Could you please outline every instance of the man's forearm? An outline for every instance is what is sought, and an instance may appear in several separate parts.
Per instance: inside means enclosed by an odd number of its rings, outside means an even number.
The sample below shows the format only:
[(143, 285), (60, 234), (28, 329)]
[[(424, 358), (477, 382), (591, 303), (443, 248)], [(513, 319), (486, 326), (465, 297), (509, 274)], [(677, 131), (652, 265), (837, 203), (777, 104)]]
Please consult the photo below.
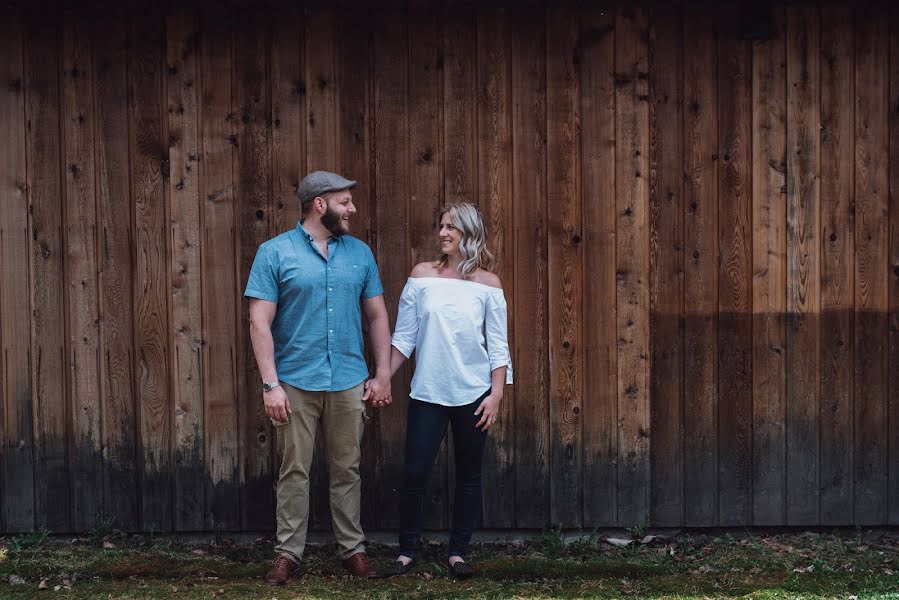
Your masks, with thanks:
[(273, 339), (270, 327), (256, 324), (250, 323), (250, 336), (254, 354), (263, 381), (272, 381), (277, 380), (277, 370), (275, 366)]
[(390, 377), (390, 343), (389, 318), (385, 317), (375, 319), (370, 322), (370, 335), (375, 361), (376, 375)]

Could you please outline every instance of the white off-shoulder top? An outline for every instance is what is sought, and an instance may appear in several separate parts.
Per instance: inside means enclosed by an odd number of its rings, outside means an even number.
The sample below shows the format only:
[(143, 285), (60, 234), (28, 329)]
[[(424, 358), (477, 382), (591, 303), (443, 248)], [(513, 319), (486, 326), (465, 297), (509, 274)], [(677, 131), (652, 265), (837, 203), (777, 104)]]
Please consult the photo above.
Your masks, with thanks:
[(502, 289), (466, 280), (435, 277), (408, 278), (401, 295), (395, 331), (392, 338), (392, 345), (408, 359), (417, 349), (415, 369), (410, 394), (413, 399), (449, 406), (459, 406), (474, 402), (491, 387), (491, 371), (506, 365), (506, 384), (513, 383), (512, 365), (508, 345), (507, 322), (507, 305)]

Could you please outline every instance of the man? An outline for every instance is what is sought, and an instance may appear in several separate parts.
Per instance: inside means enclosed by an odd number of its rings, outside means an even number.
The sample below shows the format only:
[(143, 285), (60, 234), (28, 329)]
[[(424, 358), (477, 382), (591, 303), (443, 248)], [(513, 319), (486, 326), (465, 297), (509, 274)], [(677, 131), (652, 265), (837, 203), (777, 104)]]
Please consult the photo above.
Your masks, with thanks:
[[(390, 334), (383, 290), (371, 250), (365, 243), (347, 234), (349, 219), (356, 212), (350, 191), (357, 183), (330, 172), (316, 171), (306, 176), (297, 189), (303, 216), (295, 228), (263, 243), (257, 252), (245, 292), (249, 300), (251, 343), (260, 372), (265, 411), (275, 425), (282, 459), (276, 495), (277, 540), (276, 557), (264, 580), (273, 585), (283, 585), (298, 572), (305, 545), (308, 522), (309, 474), (318, 426), (322, 425), (330, 479), (330, 503), (335, 534), (344, 566), (356, 577), (370, 577), (375, 574), (366, 557), (360, 519), (361, 488), (359, 466), (365, 400), (378, 408), (391, 402), (389, 371)], [(370, 335), (376, 362), (376, 376), (367, 382), (368, 370), (363, 357), (360, 300), (370, 326)]]

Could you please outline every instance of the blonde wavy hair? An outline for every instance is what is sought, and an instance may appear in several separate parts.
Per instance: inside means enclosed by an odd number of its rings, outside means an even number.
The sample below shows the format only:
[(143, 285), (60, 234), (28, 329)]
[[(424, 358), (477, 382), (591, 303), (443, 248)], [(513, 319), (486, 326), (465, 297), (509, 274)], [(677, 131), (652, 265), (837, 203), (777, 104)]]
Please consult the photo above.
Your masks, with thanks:
[[(435, 222), (435, 230), (439, 231), (440, 222), (445, 214), (449, 214), (452, 225), (462, 233), (459, 246), (463, 259), (458, 268), (463, 276), (471, 276), (478, 268), (491, 272), (495, 265), (495, 256), (487, 249), (487, 238), (486, 229), (481, 213), (475, 205), (465, 202), (459, 202), (446, 205), (438, 212)], [(437, 245), (438, 257), (435, 264), (439, 267), (445, 267), (448, 263), (448, 255), (442, 252), (438, 237)]]

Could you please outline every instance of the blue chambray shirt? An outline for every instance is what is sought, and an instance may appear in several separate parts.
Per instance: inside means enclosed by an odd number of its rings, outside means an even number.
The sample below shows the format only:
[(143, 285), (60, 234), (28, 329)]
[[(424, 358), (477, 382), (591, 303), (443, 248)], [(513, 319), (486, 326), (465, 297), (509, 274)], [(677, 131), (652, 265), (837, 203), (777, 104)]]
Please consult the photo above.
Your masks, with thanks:
[(257, 252), (244, 295), (276, 303), (277, 311), (271, 328), (273, 337), (275, 361), (279, 380), (301, 389), (311, 391), (342, 391), (356, 386), (369, 376), (363, 353), (360, 300), (382, 295), (383, 289), (373, 255), (367, 244), (347, 234), (328, 240), (328, 261), (314, 245), (312, 236), (304, 230), (300, 221), (295, 228), (263, 243)]

